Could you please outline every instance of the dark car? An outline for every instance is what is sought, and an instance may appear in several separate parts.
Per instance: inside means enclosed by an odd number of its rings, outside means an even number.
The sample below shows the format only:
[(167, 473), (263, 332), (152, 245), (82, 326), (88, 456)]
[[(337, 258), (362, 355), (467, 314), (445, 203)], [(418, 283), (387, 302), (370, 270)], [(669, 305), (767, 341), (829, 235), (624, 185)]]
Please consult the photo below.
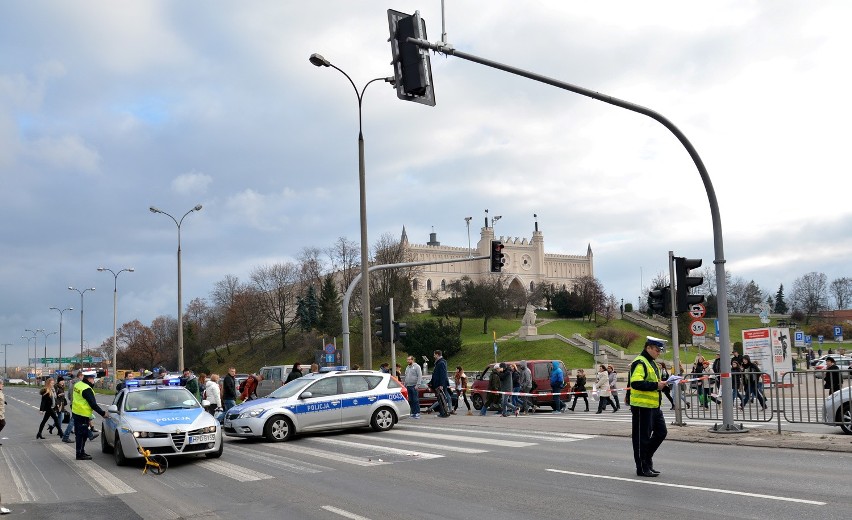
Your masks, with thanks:
[[(551, 392), (550, 379), (552, 368), (553, 360), (527, 360), (527, 365), (531, 372), (533, 383), (532, 393), (541, 394), (533, 398), (533, 403), (537, 406), (551, 406), (553, 400)], [(470, 388), (470, 392), (474, 408), (480, 411), (486, 399), (486, 392), (489, 387), (489, 380), (493, 369), (496, 364), (491, 363), (487, 366), (481, 374), (477, 376)], [(563, 404), (568, 398), (568, 394), (572, 388), (568, 378), (568, 372), (562, 361), (557, 361), (562, 368), (566, 383), (561, 393)], [(510, 361), (506, 364), (516, 364), (520, 369), (520, 361)]]
[[(433, 390), (428, 387), (428, 383), (430, 382), (432, 375), (424, 375), (417, 386), (420, 408), (425, 408), (429, 407), (435, 403), (437, 399)], [(453, 395), (455, 391), (455, 382), (451, 377), (450, 382), (450, 391)]]

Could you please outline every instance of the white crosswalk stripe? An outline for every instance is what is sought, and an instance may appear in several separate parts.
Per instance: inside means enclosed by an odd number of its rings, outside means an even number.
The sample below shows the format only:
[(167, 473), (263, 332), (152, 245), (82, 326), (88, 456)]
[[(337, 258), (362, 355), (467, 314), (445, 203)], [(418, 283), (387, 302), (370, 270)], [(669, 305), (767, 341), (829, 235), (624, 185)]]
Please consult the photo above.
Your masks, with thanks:
[(515, 433), (508, 431), (496, 431), (492, 430), (487, 432), (481, 430), (457, 428), (445, 428), (419, 425), (417, 426), (407, 426), (406, 430), (412, 429), (421, 430), (445, 431), (465, 433), (484, 434), (506, 437), (511, 437), (538, 440), (554, 442), (572, 442), (580, 440), (587, 440), (596, 437), (595, 435), (579, 434), (556, 432), (550, 432), (532, 431)]
[(410, 445), (415, 445), (420, 448), (426, 449), (424, 448), (434, 449), (439, 451), (469, 454), (480, 454), (489, 452), (490, 450), (475, 448), (470, 448), (447, 444), (442, 445), (422, 442), (421, 440), (405, 439), (398, 439), (389, 434), (384, 434), (381, 439), (381, 442), (386, 442)]
[(236, 454), (241, 461), (250, 461), (254, 463), (261, 464), (274, 467), (278, 470), (293, 473), (305, 473), (309, 474), (332, 470), (332, 468), (301, 461), (291, 458), (278, 455), (274, 455), (267, 452), (252, 448), (234, 446), (230, 444), (226, 448), (228, 455)]
[(63, 445), (57, 444), (49, 443), (45, 445), (52, 451), (86, 482), (93, 488), (95, 492), (102, 496), (132, 493), (137, 491), (110, 473), (93, 462), (89, 463), (81, 463), (76, 460), (74, 452)]
[(500, 439), (493, 438), (477, 437), (449, 434), (445, 434), (423, 431), (400, 430), (393, 432), (397, 435), (417, 437), (458, 442), (478, 444), (483, 444), (494, 447), (498, 446), (503, 447), (519, 448), (537, 445), (539, 443), (529, 442), (524, 442)]
[(273, 448), (290, 453), (304, 455), (331, 460), (344, 463), (367, 467), (390, 464), (390, 462), (375, 460), (362, 456), (354, 456), (312, 448), (303, 445), (279, 444), (273, 444)]
[(275, 478), (271, 475), (265, 474), (257, 471), (220, 460), (207, 460), (195, 462), (204, 469), (238, 481), (243, 482), (262, 480)]
[(312, 441), (322, 443), (368, 451), (372, 454), (383, 454), (400, 456), (407, 460), (417, 460), (415, 459), (425, 460), (444, 457), (438, 454), (407, 450), (376, 445), (330, 438), (317, 438)]

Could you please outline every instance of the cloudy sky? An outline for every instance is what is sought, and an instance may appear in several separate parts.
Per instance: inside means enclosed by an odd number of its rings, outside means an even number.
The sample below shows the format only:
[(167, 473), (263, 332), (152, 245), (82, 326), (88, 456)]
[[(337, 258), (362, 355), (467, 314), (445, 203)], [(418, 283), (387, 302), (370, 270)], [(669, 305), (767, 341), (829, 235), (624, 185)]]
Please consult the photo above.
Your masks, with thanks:
[[(440, 0), (94, 1), (32, 0), (0, 3), (0, 343), (8, 343), (8, 363), (23, 362), (28, 341), (20, 339), (26, 329), (58, 330), (59, 314), (49, 307), (66, 308), (62, 341), (72, 353), (79, 342), (79, 295), (66, 287), (98, 288), (85, 296), (85, 340), (95, 347), (112, 334), (112, 276), (95, 268), (137, 269), (119, 276), (119, 324), (137, 318), (145, 323), (162, 314), (176, 315), (176, 228), (170, 218), (147, 211), (151, 204), (178, 217), (200, 202), (204, 210), (187, 216), (182, 228), (184, 302), (209, 295), (214, 283), (230, 273), (245, 280), (256, 265), (294, 260), (304, 246), (328, 247), (340, 236), (358, 241), (357, 101), (350, 83), (334, 69), (312, 67), (307, 58), (316, 51), (347, 72), (359, 87), (374, 78), (391, 75), (386, 9), (422, 12), (431, 42), (441, 38)], [(459, 50), (562, 80), (648, 107), (666, 116), (687, 135), (705, 162), (719, 202), (728, 270), (772, 292), (810, 271), (824, 272), (830, 280), (850, 273), (852, 209), (848, 203), (849, 98), (852, 3), (845, 1), (608, 2), (459, 0), (446, 2), (447, 40)], [(691, 158), (666, 128), (644, 116), (454, 57), (432, 55), (436, 107), (400, 101), (386, 84), (377, 81), (368, 88), (363, 106), (370, 241), (405, 227), (412, 242), (425, 243), (433, 228), (443, 245), (467, 245), (466, 216), (471, 216), (474, 242), (486, 210), (501, 217), (496, 234), (530, 238), (536, 213), (549, 251), (582, 255), (590, 243), (595, 255), (595, 273), (608, 291), (634, 304), (652, 277), (666, 269), (667, 251), (713, 263), (713, 236), (707, 194)], [(57, 335), (48, 338), (48, 355), (56, 355)]]

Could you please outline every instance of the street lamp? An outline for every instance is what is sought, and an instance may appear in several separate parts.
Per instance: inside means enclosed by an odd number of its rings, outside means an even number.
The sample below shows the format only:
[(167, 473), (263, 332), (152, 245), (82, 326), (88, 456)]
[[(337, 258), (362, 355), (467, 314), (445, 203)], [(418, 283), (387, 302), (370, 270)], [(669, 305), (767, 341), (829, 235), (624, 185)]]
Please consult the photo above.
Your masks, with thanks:
[(170, 214), (152, 206), (148, 209), (153, 213), (158, 213), (163, 214), (171, 218), (177, 226), (178, 236), (177, 261), (177, 293), (178, 315), (178, 370), (181, 374), (184, 369), (183, 327), (182, 295), (181, 280), (181, 236), (180, 232), (182, 223), (185, 217), (191, 213), (202, 209), (202, 205), (198, 204), (185, 213), (179, 221)]
[(1, 345), (4, 347), (4, 372), (3, 377), (4, 379), (8, 378), (7, 352), (8, 346), (12, 346), (12, 344), (10, 343), (5, 343)]
[(33, 333), (34, 346), (33, 350), (34, 368), (34, 372), (36, 376), (36, 382), (38, 381), (37, 370), (38, 370), (37, 349), (37, 335), (39, 332), (43, 332), (44, 329), (37, 329), (33, 330), (29, 329), (25, 329), (25, 331)]
[(44, 359), (45, 357), (44, 366), (46, 371), (47, 369), (47, 360), (46, 362), (47, 354), (47, 337), (54, 334), (58, 334), (57, 333), (56, 331), (49, 333), (45, 333), (47, 332), (43, 329), (39, 329), (39, 332), (43, 334), (44, 338)]
[[(360, 92), (349, 75), (319, 54), (315, 53), (310, 56), (309, 61), (317, 67), (332, 67), (344, 75), (353, 87), (358, 101), (358, 113), (359, 133), (358, 137), (359, 169), (360, 213), (361, 252), (362, 325), (364, 366), (369, 369), (372, 365), (371, 334), (370, 314), (371, 310), (369, 286), (369, 263), (367, 233), (366, 200), (364, 142), (362, 127), (362, 105), (363, 97), (367, 87), (375, 81), (384, 81), (393, 84), (395, 78), (391, 77), (374, 78), (366, 83)], [(349, 352), (344, 352), (344, 359), (348, 360)], [(348, 313), (348, 308), (343, 311)]]
[(51, 307), (50, 310), (57, 310), (60, 314), (59, 339), (59, 368), (61, 371), (62, 367), (62, 325), (63, 321), (62, 318), (65, 311), (73, 310), (73, 307), (66, 308), (64, 309), (60, 309), (56, 307)]
[(117, 277), (123, 272), (134, 272), (135, 268), (125, 268), (116, 272), (109, 268), (99, 267), (96, 271), (101, 272), (108, 271), (113, 274), (114, 278), (114, 318), (113, 322), (114, 326), (113, 343), (112, 369), (113, 381), (115, 382), (117, 366), (117, 321), (116, 323), (117, 315)]
[(27, 339), (28, 343), (27, 348), (28, 348), (27, 357), (28, 357), (27, 362), (27, 372), (28, 374), (27, 379), (29, 379), (29, 370), (30, 366), (29, 362), (30, 358), (29, 349), (29, 342), (31, 339), (34, 340), (38, 337), (37, 336), (32, 330), (26, 329), (24, 330), (27, 331), (33, 332), (33, 336), (31, 337), (26, 336), (22, 335), (21, 338), (23, 339)]
[(83, 342), (84, 334), (83, 330), (84, 308), (84, 294), (89, 291), (95, 291), (94, 287), (81, 290), (69, 285), (68, 289), (79, 293), (81, 301), (80, 310), (80, 367), (82, 370), (83, 364)]
[(466, 223), (467, 229), (468, 240), (469, 248), (469, 257), (472, 257), (472, 253), (470, 237), (470, 221), (471, 221), (473, 217), (465, 217), (464, 219)]

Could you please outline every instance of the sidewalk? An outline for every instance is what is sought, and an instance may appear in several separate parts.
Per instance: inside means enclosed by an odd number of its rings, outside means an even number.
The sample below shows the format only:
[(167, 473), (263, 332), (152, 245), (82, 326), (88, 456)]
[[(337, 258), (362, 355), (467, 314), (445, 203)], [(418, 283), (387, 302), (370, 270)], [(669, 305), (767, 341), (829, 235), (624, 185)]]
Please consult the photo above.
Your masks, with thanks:
[[(779, 435), (775, 429), (760, 428), (744, 423), (745, 433), (715, 433), (708, 431), (715, 424), (710, 421), (692, 421), (684, 416), (685, 426), (673, 426), (674, 415), (666, 414), (668, 430), (667, 441), (673, 441), (755, 447), (779, 448), (852, 453), (852, 436), (842, 434), (839, 428), (833, 434), (784, 431)], [(567, 412), (563, 414), (551, 414), (549, 408), (532, 416), (502, 417), (492, 412), (482, 418), (474, 409), (474, 416), (466, 416), (460, 408), (458, 414), (440, 422), (441, 426), (454, 425), (487, 429), (524, 429), (530, 431), (555, 432), (622, 437), (629, 438), (631, 434), (631, 418), (629, 407), (622, 407), (618, 413), (605, 412), (601, 415), (595, 415), (593, 410), (589, 412)], [(420, 423), (429, 424), (433, 420), (426, 414)]]

